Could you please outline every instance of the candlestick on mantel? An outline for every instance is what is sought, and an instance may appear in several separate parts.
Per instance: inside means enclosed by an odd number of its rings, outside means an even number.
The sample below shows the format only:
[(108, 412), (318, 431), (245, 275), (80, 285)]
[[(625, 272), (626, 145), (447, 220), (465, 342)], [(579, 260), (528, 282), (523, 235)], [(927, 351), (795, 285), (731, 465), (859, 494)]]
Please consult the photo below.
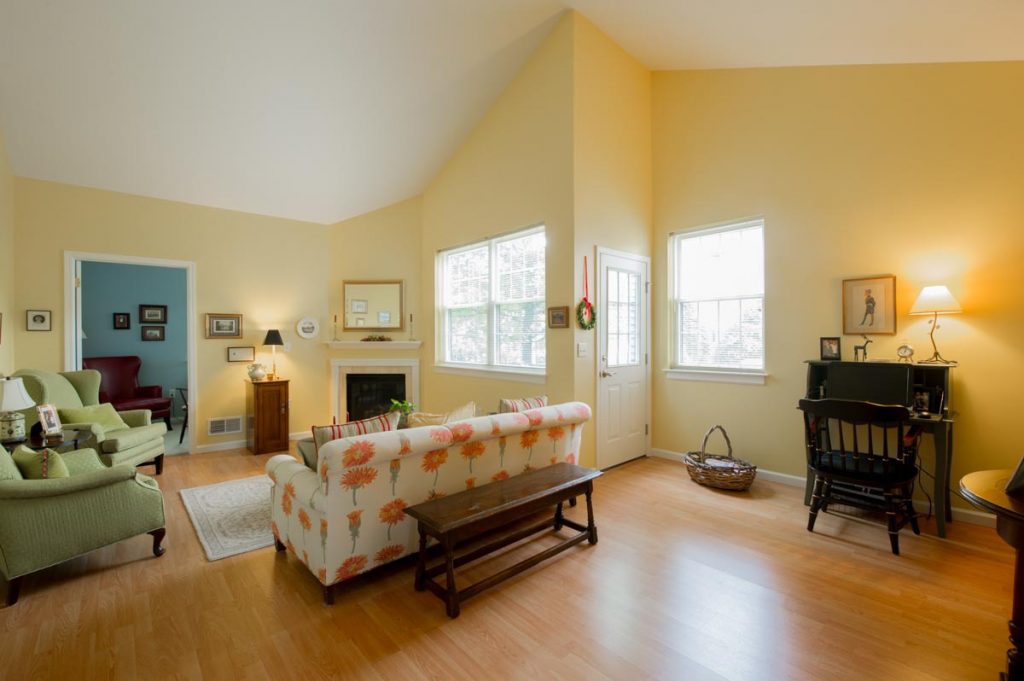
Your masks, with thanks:
[(416, 340), (414, 335), (413, 328), (413, 315), (411, 312), (409, 315), (409, 340), (412, 341)]

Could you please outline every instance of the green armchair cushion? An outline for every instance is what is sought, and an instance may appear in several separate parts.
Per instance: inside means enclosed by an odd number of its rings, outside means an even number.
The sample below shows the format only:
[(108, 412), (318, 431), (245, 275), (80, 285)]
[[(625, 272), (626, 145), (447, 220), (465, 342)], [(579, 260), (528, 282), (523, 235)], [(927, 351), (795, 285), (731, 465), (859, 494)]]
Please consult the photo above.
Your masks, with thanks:
[(21, 474), (10, 453), (0, 444), (0, 481), (11, 480), (19, 480), (23, 479)]
[(130, 428), (110, 403), (104, 403), (98, 405), (76, 408), (60, 408), (58, 412), (61, 420), (65, 422), (84, 423), (98, 423), (102, 428), (104, 433), (111, 433), (112, 431), (125, 430)]
[(105, 470), (107, 467), (93, 449), (80, 449), (61, 453), (61, 456), (72, 477), (85, 473), (100, 470)]
[(100, 444), (101, 452), (109, 454), (119, 452), (153, 441), (159, 442), (162, 446), (162, 439), (166, 431), (166, 424), (161, 423), (107, 433), (105, 438)]
[(23, 479), (28, 480), (46, 480), (70, 477), (70, 473), (60, 454), (50, 448), (36, 451), (22, 445), (15, 450), (12, 457), (20, 472)]

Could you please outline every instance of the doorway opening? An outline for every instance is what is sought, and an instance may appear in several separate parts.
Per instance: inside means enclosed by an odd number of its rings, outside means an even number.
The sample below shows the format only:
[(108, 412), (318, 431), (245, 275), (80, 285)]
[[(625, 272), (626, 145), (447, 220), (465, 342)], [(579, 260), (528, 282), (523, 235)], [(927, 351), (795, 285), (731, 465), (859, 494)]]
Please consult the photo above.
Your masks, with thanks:
[(104, 399), (122, 405), (120, 409), (147, 408), (153, 412), (153, 422), (165, 421), (169, 428), (165, 441), (165, 453), (169, 455), (188, 453), (194, 449), (194, 418), (190, 424), (187, 416), (194, 415), (197, 402), (195, 324), (195, 265), (191, 262), (102, 254), (65, 252), (65, 370), (96, 368), (103, 373)]

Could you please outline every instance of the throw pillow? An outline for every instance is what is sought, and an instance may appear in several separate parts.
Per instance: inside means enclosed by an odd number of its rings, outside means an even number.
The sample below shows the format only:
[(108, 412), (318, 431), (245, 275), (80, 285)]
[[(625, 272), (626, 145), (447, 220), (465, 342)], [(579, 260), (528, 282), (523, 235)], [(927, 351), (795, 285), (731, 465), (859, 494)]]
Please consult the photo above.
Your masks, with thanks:
[(100, 425), (105, 433), (128, 429), (128, 426), (110, 403), (104, 403), (92, 406), (77, 408), (63, 408), (58, 410), (58, 415), (63, 423), (96, 423)]
[(10, 453), (0, 444), (0, 481), (11, 480), (21, 480), (22, 476)]
[(33, 480), (64, 478), (71, 477), (68, 469), (60, 455), (51, 449), (45, 449), (37, 452), (23, 445), (17, 448), (12, 457), (24, 479)]
[(474, 417), (476, 412), (476, 403), (472, 401), (447, 413), (438, 413), (414, 412), (409, 414), (407, 418), (407, 423), (410, 428), (425, 426), (435, 426), (442, 425), (468, 419)]
[(396, 430), (401, 416), (401, 411), (392, 411), (385, 414), (358, 421), (349, 422), (344, 424), (334, 424), (326, 426), (313, 426), (312, 431), (315, 447), (317, 452), (322, 445), (333, 440), (384, 431)]
[(548, 402), (547, 394), (538, 396), (518, 399), (501, 399), (499, 405), (499, 413), (511, 413), (525, 411), (531, 409), (547, 406)]

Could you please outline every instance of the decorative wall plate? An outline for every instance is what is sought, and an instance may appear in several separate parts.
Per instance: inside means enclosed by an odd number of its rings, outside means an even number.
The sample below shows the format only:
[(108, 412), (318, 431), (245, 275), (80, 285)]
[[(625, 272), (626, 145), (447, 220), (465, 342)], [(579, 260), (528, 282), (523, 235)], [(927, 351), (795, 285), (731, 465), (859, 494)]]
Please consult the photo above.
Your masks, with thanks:
[(301, 338), (308, 339), (316, 338), (319, 334), (320, 326), (318, 319), (310, 317), (300, 319), (296, 326), (296, 332)]

